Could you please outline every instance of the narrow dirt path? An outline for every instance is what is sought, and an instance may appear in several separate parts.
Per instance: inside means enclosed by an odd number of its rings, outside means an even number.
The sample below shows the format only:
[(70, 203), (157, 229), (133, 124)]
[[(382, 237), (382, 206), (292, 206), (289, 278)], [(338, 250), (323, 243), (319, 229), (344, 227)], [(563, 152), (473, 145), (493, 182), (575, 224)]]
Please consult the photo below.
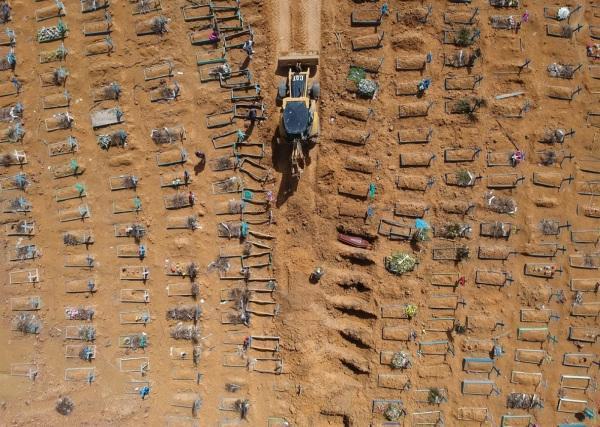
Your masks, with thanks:
[(321, 0), (308, 0), (302, 3), (302, 4), (306, 12), (305, 17), (305, 27), (307, 40), (306, 47), (308, 50), (315, 51), (320, 51), (321, 39), (321, 13), (322, 11)]
[(291, 27), (290, 8), (290, 4), (288, 0), (283, 0), (276, 3), (278, 4), (277, 11), (277, 30), (278, 34), (277, 38), (278, 42), (278, 52), (285, 52), (290, 50), (291, 46)]
[(289, 0), (280, 0), (278, 3), (278, 40), (279, 42), (278, 51), (281, 52), (311, 50), (320, 50), (321, 6), (321, 0), (308, 0), (300, 2)]

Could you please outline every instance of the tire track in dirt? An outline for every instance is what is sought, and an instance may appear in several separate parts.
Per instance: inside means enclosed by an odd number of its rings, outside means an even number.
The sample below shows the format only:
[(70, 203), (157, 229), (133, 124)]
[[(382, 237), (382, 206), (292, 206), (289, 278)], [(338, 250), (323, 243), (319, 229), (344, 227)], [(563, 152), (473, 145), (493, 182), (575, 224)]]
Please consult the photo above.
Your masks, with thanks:
[(307, 38), (307, 42), (306, 49), (313, 51), (320, 51), (321, 39), (321, 20), (322, 6), (321, 0), (308, 0), (302, 3), (306, 11), (306, 17), (305, 26)]
[(306, 6), (305, 2), (298, 2), (292, 1), (290, 10), (291, 28), (291, 45), (294, 51), (300, 51), (305, 49), (307, 39), (306, 24)]
[(291, 30), (290, 7), (288, 0), (281, 0), (277, 2), (278, 3), (277, 12), (278, 49), (279, 52), (285, 52), (290, 50), (291, 46)]
[(301, 2), (290, 0), (280, 0), (278, 3), (278, 38), (279, 44), (278, 48), (279, 52), (314, 50), (320, 50), (321, 10), (321, 0), (308, 0)]

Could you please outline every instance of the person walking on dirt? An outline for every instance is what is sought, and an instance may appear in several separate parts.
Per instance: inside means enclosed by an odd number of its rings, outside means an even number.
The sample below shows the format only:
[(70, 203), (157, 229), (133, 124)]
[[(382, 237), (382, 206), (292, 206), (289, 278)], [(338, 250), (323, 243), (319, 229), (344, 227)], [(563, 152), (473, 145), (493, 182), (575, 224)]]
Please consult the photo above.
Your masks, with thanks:
[(0, 23), (5, 23), (9, 21), (10, 20), (11, 12), (11, 6), (7, 3), (3, 3), (0, 7)]
[(254, 45), (254, 41), (250, 39), (251, 40), (248, 40), (244, 43), (242, 48), (247, 55), (249, 59), (252, 59), (252, 55), (254, 54), (253, 45)]
[(219, 41), (220, 37), (218, 32), (215, 28), (215, 31), (214, 29), (210, 35), (209, 34), (209, 39), (211, 43), (216, 43)]
[(248, 120), (252, 123), (250, 124), (254, 124), (257, 118), (257, 112), (256, 108), (251, 108), (248, 112), (247, 116), (247, 120)]
[(384, 3), (381, 7), (380, 12), (382, 17), (384, 16), (388, 16), (390, 12), (389, 11), (389, 5), (386, 3)]

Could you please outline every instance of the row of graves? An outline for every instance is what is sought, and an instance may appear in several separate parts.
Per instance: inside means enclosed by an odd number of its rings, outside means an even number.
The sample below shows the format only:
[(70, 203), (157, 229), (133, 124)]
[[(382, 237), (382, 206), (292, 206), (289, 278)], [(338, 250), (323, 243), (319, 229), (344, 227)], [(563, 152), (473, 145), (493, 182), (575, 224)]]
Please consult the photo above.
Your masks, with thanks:
[[(189, 42), (195, 50), (197, 68), (202, 90), (215, 94), (226, 94), (214, 106), (214, 111), (206, 116), (205, 125), (209, 132), (212, 149), (206, 155), (206, 169), (214, 178), (210, 185), (209, 203), (216, 218), (214, 229), (207, 230), (218, 244), (218, 256), (208, 267), (209, 281), (218, 280), (211, 287), (218, 287), (220, 304), (217, 312), (220, 322), (218, 353), (226, 373), (221, 380), (224, 395), (218, 399), (219, 425), (240, 425), (246, 421), (252, 405), (249, 393), (249, 385), (255, 375), (277, 375), (283, 373), (283, 360), (280, 353), (279, 337), (266, 335), (261, 332), (280, 311), (275, 296), (277, 286), (273, 265), (275, 242), (270, 230), (274, 222), (272, 208), (274, 179), (266, 155), (267, 148), (260, 139), (258, 126), (266, 117), (266, 109), (260, 84), (254, 79), (251, 69), (254, 44), (259, 38), (246, 18), (248, 12), (256, 17), (256, 5), (244, 6), (243, 2), (227, 0), (188, 3), (181, 8), (188, 33)], [(269, 425), (284, 425), (285, 420), (275, 417), (269, 419)], [(200, 162), (204, 168), (204, 152)]]
[[(593, 50), (580, 48), (574, 57), (590, 60), (588, 64), (547, 56), (548, 62), (534, 68), (521, 37), (534, 22), (543, 20), (544, 36), (564, 49), (578, 49), (577, 33), (586, 29), (593, 40), (596, 26), (580, 23), (584, 14), (597, 21), (597, 8), (592, 5), (549, 5), (525, 8), (519, 1), (503, 0), (475, 1), (450, 0), (439, 9), (419, 2), (403, 2), (399, 5), (376, 2), (355, 5), (351, 15), (350, 66), (344, 91), (355, 94), (350, 101), (340, 100), (335, 110), (336, 142), (349, 146), (343, 181), (338, 188), (338, 220), (363, 222), (367, 227), (338, 227), (338, 241), (358, 249), (342, 250), (339, 255), (366, 273), (375, 262), (372, 249), (380, 245), (395, 248), (383, 261), (388, 272), (425, 287), (415, 297), (381, 306), (380, 365), (376, 372), (358, 367), (354, 372), (376, 374), (377, 398), (372, 400), (372, 425), (439, 425), (470, 422), (481, 425), (528, 426), (543, 418), (564, 422), (561, 426), (584, 426), (596, 417), (591, 397), (598, 361), (596, 346), (600, 331), (596, 322), (600, 311), (597, 251), (600, 230), (595, 223), (595, 159), (589, 153), (575, 159), (576, 126), (596, 127), (592, 110), (581, 120), (567, 114), (570, 102), (593, 93), (597, 70)], [(398, 107), (396, 116), (399, 165), (393, 191), (397, 200), (391, 209), (376, 201), (378, 194), (391, 191), (376, 177), (381, 174), (381, 160), (367, 154), (378, 113), (376, 98), (388, 88), (384, 73), (390, 45), (395, 54), (393, 90)], [(515, 138), (537, 106), (531, 96), (535, 77), (544, 80), (542, 97), (564, 115), (559, 122), (551, 121), (527, 143)], [(442, 142), (439, 137), (448, 125), (471, 127), (484, 120), (506, 141), (489, 145), (466, 141)], [(576, 214), (581, 224), (553, 218), (553, 208), (571, 209), (563, 195), (575, 188), (577, 195)], [(506, 53), (503, 63), (486, 63), (483, 39), (498, 40), (497, 52)], [(414, 33), (440, 40), (439, 51), (431, 51), (413, 39)], [(347, 331), (349, 341), (378, 346), (364, 331)], [(485, 97), (481, 91), (486, 79), (491, 79), (495, 96)], [(478, 292), (483, 289), (498, 295), (479, 301)], [(521, 199), (521, 193), (533, 190), (531, 199)], [(377, 234), (367, 231), (369, 224), (377, 224)], [(506, 299), (518, 288), (519, 298)], [(521, 172), (527, 166), (532, 175)], [(487, 305), (496, 300), (498, 308)]]

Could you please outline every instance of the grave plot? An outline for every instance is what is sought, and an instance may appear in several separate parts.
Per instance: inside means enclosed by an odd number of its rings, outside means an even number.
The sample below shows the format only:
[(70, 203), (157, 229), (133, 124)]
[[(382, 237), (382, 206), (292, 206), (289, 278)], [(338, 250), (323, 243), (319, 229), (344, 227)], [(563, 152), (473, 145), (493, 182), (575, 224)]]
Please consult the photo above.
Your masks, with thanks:
[(466, 8), (447, 9), (444, 13), (443, 16), (445, 24), (452, 25), (474, 25), (478, 23), (479, 19), (479, 8), (468, 7)]
[(50, 109), (68, 107), (70, 104), (70, 96), (67, 90), (63, 91), (63, 92), (55, 94), (47, 95), (42, 98), (42, 104), (44, 109)]
[(74, 123), (74, 119), (69, 112), (64, 112), (55, 114), (44, 121), (46, 130), (48, 132), (71, 129)]
[(174, 407), (179, 409), (183, 409), (187, 413), (188, 411), (191, 412), (193, 417), (197, 417), (200, 409), (202, 405), (202, 400), (199, 394), (196, 394), (192, 392), (179, 392), (170, 397), (169, 404)]
[(24, 297), (14, 297), (9, 299), (11, 311), (36, 311), (41, 310), (42, 306), (42, 301), (41, 297), (37, 296), (28, 296)]
[(414, 201), (410, 202), (399, 201), (394, 203), (394, 215), (397, 216), (411, 218), (422, 218), (426, 215), (430, 208), (425, 202)]
[(166, 126), (168, 127), (158, 128), (152, 129), (151, 134), (151, 138), (155, 144), (170, 144), (178, 142), (184, 142), (186, 133), (184, 126)]
[(563, 163), (567, 160), (572, 160), (574, 157), (570, 151), (564, 150), (549, 150), (541, 150), (534, 153), (536, 158), (540, 165), (545, 166), (553, 166), (555, 165), (561, 168), (563, 167)]
[(440, 207), (442, 211), (449, 214), (466, 215), (472, 214), (476, 207), (475, 203), (468, 201), (440, 201)]
[(119, 321), (121, 325), (145, 325), (151, 322), (151, 316), (149, 311), (145, 309), (141, 309), (143, 310), (125, 311), (119, 313)]
[(112, 31), (113, 27), (111, 14), (107, 11), (104, 15), (102, 19), (84, 23), (83, 28), (83, 34), (86, 36), (90, 36), (109, 35)]
[(17, 95), (21, 92), (23, 85), (20, 80), (15, 77), (11, 77), (8, 81), (0, 82), (0, 97), (7, 97)]
[(84, 382), (90, 384), (96, 379), (96, 372), (95, 367), (85, 367), (83, 368), (66, 368), (64, 377), (65, 381)]
[(579, 229), (577, 230), (571, 230), (570, 234), (571, 242), (575, 243), (586, 244), (597, 244), (600, 239), (600, 229)]
[(474, 162), (478, 157), (482, 149), (476, 148), (448, 148), (444, 150), (444, 161), (447, 163), (463, 163)]
[(124, 120), (124, 114), (120, 108), (114, 107), (115, 108), (104, 109), (95, 111), (90, 114), (91, 121), (93, 130), (104, 127), (122, 123)]
[(81, 13), (88, 13), (97, 11), (108, 8), (110, 4), (109, 0), (81, 0)]
[(569, 264), (572, 268), (587, 269), (596, 269), (600, 268), (600, 254), (594, 253), (589, 253), (585, 254), (575, 254), (569, 255)]
[(31, 182), (27, 174), (23, 173), (19, 173), (12, 176), (5, 177), (0, 179), (0, 189), (6, 191), (16, 190), (19, 191), (25, 191), (31, 186)]
[(70, 136), (63, 140), (51, 143), (47, 143), (48, 149), (48, 153), (50, 157), (54, 157), (64, 155), (72, 154), (76, 153), (79, 149), (79, 144), (76, 138)]
[(171, 166), (186, 163), (188, 159), (188, 155), (186, 149), (180, 148), (182, 149), (174, 149), (163, 152), (157, 154), (156, 159), (158, 166)]
[(66, 12), (65, 7), (63, 3), (58, 0), (55, 4), (46, 6), (36, 9), (34, 13), (35, 17), (38, 22), (54, 18), (59, 18), (65, 16)]
[(475, 282), (478, 287), (482, 285), (495, 286), (500, 288), (511, 284), (513, 280), (511, 274), (506, 271), (480, 270), (476, 270)]
[(436, 155), (432, 153), (422, 152), (417, 153), (411, 152), (407, 152), (403, 153), (400, 153), (400, 167), (429, 167), (434, 160), (436, 159)]
[(356, 121), (363, 122), (368, 122), (369, 118), (374, 114), (374, 111), (368, 107), (352, 103), (346, 102), (342, 102), (338, 107), (336, 111), (339, 115)]
[(19, 312), (12, 318), (11, 329), (12, 331), (19, 332), (24, 335), (29, 334), (37, 335), (41, 332), (42, 326), (42, 322), (35, 314), (27, 312)]
[(570, 326), (568, 332), (568, 340), (584, 343), (596, 343), (600, 334), (600, 329), (592, 327), (578, 327)]
[(149, 338), (147, 333), (142, 332), (140, 333), (132, 333), (124, 335), (120, 335), (118, 339), (118, 343), (119, 348), (123, 348), (133, 350), (144, 349), (149, 346)]
[[(25, 134), (25, 130), (22, 124), (18, 122), (5, 126), (0, 129), (0, 143), (17, 143), (21, 142)], [(6, 157), (8, 155), (3, 153), (2, 157)], [(23, 113), (21, 111), (19, 114)]]
[(524, 274), (527, 276), (537, 277), (549, 279), (557, 277), (561, 275), (562, 269), (559, 265), (551, 263), (526, 263), (524, 266)]
[[(550, 63), (547, 68), (548, 75), (551, 77), (565, 79), (573, 79), (576, 72), (582, 68), (583, 64), (572, 64)], [(560, 95), (561, 91), (558, 92)]]
[(515, 350), (515, 355), (514, 360), (523, 363), (533, 364), (539, 366), (543, 363), (547, 361), (548, 357), (546, 350), (526, 349), (519, 349), (519, 348)]
[(146, 245), (140, 244), (141, 245), (135, 244), (126, 244), (124, 245), (118, 245), (116, 249), (117, 251), (117, 257), (122, 258), (137, 258), (141, 260), (144, 259), (147, 254), (147, 249)]
[(115, 214), (136, 213), (142, 211), (142, 202), (140, 198), (136, 196), (136, 197), (129, 199), (121, 200), (117, 200), (113, 201), (112, 206), (112, 213)]
[(36, 33), (36, 40), (40, 43), (44, 43), (62, 40), (67, 37), (68, 29), (65, 23), (59, 18), (57, 24), (52, 26), (44, 27), (38, 29)]
[(480, 236), (489, 237), (499, 239), (506, 239), (508, 240), (512, 233), (517, 230), (516, 226), (508, 222), (497, 221), (493, 222), (484, 222), (480, 224)]
[(54, 192), (54, 198), (56, 202), (61, 202), (70, 200), (75, 199), (82, 199), (88, 195), (85, 184), (83, 183), (77, 183), (71, 186), (58, 188)]
[(546, 35), (548, 36), (567, 39), (572, 39), (574, 35), (578, 32), (583, 28), (583, 24), (571, 25), (567, 23), (563, 24), (554, 23), (546, 24)]
[(40, 274), (37, 268), (30, 268), (30, 269), (10, 271), (9, 276), (9, 282), (11, 285), (32, 284), (39, 283), (41, 279)]
[(552, 318), (556, 319), (558, 317), (549, 309), (536, 309), (520, 308), (520, 321), (524, 323), (543, 323), (548, 324)]
[(0, 71), (5, 71), (9, 70), (14, 71), (17, 63), (17, 59), (15, 54), (14, 53), (14, 49), (11, 47), (8, 53), (0, 55)]
[(10, 198), (2, 202), (2, 213), (26, 213), (31, 211), (32, 205), (24, 196), (19, 196), (14, 198)]
[(150, 275), (150, 271), (148, 267), (144, 266), (121, 266), (120, 269), (120, 277), (119, 275), (120, 280), (135, 281), (144, 281), (144, 282), (148, 280)]
[(121, 289), (119, 294), (120, 302), (123, 303), (139, 303), (146, 304), (150, 302), (150, 292), (146, 289)]
[(531, 243), (526, 245), (522, 252), (525, 255), (532, 257), (549, 258), (553, 258), (561, 254), (566, 252), (566, 248), (564, 246), (557, 243), (547, 242), (549, 243)]
[(109, 177), (109, 186), (111, 191), (115, 191), (128, 189), (136, 191), (139, 183), (139, 178), (132, 174), (123, 174), (125, 175), (113, 176)]
[(78, 279), (70, 280), (65, 282), (65, 292), (78, 294), (82, 293), (87, 294), (92, 294), (98, 291), (98, 284), (95, 278), (91, 277), (86, 279)]
[(69, 75), (68, 69), (64, 67), (57, 67), (39, 74), (39, 78), (40, 82), (43, 87), (59, 87), (64, 86), (66, 82)]
[(396, 177), (396, 185), (398, 189), (414, 191), (425, 192), (433, 186), (435, 182), (435, 178), (421, 175), (401, 175)]
[(41, 256), (41, 252), (38, 247), (34, 244), (27, 244), (23, 245), (18, 243), (14, 248), (8, 250), (8, 261), (16, 262), (27, 261), (33, 260)]
[(429, 114), (429, 112), (433, 105), (433, 101), (416, 101), (414, 102), (406, 103), (399, 105), (398, 110), (398, 117), (403, 119), (406, 118), (427, 117)]
[(412, 128), (402, 129), (398, 131), (398, 142), (401, 144), (426, 144), (430, 142), (432, 138), (433, 134), (433, 127), (427, 128)]
[(135, 32), (137, 36), (142, 36), (157, 35), (162, 36), (168, 32), (168, 23), (171, 21), (167, 17), (160, 15), (152, 18), (147, 19), (139, 21), (135, 24)]
[(103, 38), (88, 42), (85, 46), (84, 50), (86, 56), (108, 55), (114, 51), (115, 49), (111, 36), (106, 36)]
[(588, 317), (597, 318), (600, 314), (600, 302), (596, 301), (587, 302), (583, 301), (581, 302), (577, 302), (573, 303), (572, 307), (570, 312), (571, 316), (580, 317)]
[(578, 93), (582, 91), (582, 87), (580, 86), (575, 87), (557, 86), (547, 86), (546, 92), (548, 97), (554, 99), (562, 100), (566, 100), (570, 101), (574, 99)]
[(128, 141), (127, 143), (128, 136), (127, 132), (121, 129), (119, 130), (113, 131), (107, 134), (101, 134), (97, 136), (97, 142), (100, 148), (108, 151), (111, 147), (124, 148), (128, 146)]
[(97, 351), (95, 345), (78, 344), (65, 345), (65, 358), (70, 359), (78, 359), (90, 362), (96, 358)]
[(5, 224), (5, 232), (7, 236), (26, 236), (31, 237), (35, 236), (36, 232), (35, 221), (26, 219), (15, 222), (12, 222)]
[(183, 18), (185, 22), (211, 21), (215, 16), (212, 8), (210, 4), (192, 4), (190, 5), (186, 5), (181, 8)]
[(39, 366), (35, 363), (20, 362), (18, 363), (10, 363), (10, 376), (25, 377), (33, 381), (35, 380), (40, 371)]
[(168, 83), (164, 80), (160, 80), (160, 82), (158, 86), (149, 89), (150, 97), (151, 102), (155, 102), (172, 101), (177, 99), (180, 94), (181, 86), (173, 79), (172, 83)]
[(515, 188), (519, 185), (525, 181), (525, 177), (520, 175), (516, 173), (509, 173), (507, 174), (491, 174), (486, 177), (485, 182), (487, 188), (492, 189), (511, 189)]
[(598, 356), (594, 354), (588, 353), (564, 353), (562, 360), (562, 364), (565, 366), (584, 368), (589, 369), (592, 365), (598, 361)]
[(460, 169), (455, 172), (451, 173), (444, 173), (444, 180), (445, 184), (449, 186), (466, 187), (473, 187), (482, 177), (473, 172), (466, 169)]
[(110, 101), (116, 101), (120, 99), (121, 93), (121, 86), (117, 82), (113, 82), (107, 84), (94, 87), (91, 88), (92, 99), (95, 102)]
[(198, 217), (194, 215), (190, 215), (186, 216), (167, 216), (167, 229), (173, 230), (180, 229), (196, 230), (196, 229), (200, 228), (200, 223), (199, 225)]
[(81, 321), (83, 320), (92, 321), (93, 318), (96, 312), (95, 308), (90, 306), (84, 307), (76, 307), (70, 306), (72, 307), (65, 307), (64, 311), (66, 320), (76, 320)]
[(65, 255), (64, 267), (77, 268), (82, 268), (91, 269), (96, 267), (96, 257), (92, 254), (76, 254), (72, 255)]
[(60, 222), (83, 221), (91, 217), (91, 213), (90, 208), (87, 204), (82, 204), (82, 205), (59, 209), (58, 211), (58, 215)]

